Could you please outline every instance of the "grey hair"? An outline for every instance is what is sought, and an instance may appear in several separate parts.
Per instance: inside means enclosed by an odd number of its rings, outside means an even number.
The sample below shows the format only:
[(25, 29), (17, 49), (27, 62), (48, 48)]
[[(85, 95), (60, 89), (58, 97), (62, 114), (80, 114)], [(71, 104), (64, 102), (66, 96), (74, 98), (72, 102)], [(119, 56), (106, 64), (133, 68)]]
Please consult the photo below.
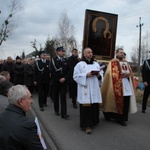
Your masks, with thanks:
[(6, 81), (6, 78), (4, 76), (0, 75), (0, 84), (4, 81)]
[(8, 94), (8, 102), (11, 104), (18, 104), (18, 100), (23, 99), (25, 99), (27, 95), (27, 91), (26, 93), (27, 87), (23, 85), (15, 85), (17, 86), (13, 86), (9, 89)]
[(4, 81), (0, 83), (0, 94), (7, 96), (8, 90), (12, 87), (12, 83), (8, 81), (4, 80)]

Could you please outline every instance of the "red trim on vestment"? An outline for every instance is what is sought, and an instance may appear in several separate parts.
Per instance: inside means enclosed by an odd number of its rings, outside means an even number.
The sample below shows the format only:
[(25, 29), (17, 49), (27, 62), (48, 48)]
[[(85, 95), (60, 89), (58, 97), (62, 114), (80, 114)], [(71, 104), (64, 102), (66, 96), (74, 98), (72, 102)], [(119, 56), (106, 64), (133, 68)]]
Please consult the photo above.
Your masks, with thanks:
[(115, 100), (118, 113), (121, 114), (123, 113), (124, 102), (123, 97), (122, 80), (121, 75), (121, 71), (119, 65), (120, 67), (119, 62), (120, 61), (115, 61), (113, 62), (112, 60), (111, 64), (112, 80), (113, 87), (114, 91)]

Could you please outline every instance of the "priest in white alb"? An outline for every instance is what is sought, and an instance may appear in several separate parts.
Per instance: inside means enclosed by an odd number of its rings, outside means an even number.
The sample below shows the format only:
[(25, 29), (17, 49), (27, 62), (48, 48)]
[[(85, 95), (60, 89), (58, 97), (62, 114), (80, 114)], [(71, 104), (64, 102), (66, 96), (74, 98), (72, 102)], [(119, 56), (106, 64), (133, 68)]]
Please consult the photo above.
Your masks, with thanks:
[(94, 62), (92, 50), (89, 48), (85, 48), (83, 52), (82, 60), (75, 66), (74, 71), (73, 77), (75, 81), (76, 81), (78, 85), (77, 94), (77, 99), (80, 105), (80, 125), (81, 129), (85, 130), (86, 133), (89, 134), (91, 133), (92, 127), (98, 124), (99, 122), (99, 105), (102, 101), (99, 83), (99, 80), (101, 80), (100, 71), (100, 66), (95, 60)]

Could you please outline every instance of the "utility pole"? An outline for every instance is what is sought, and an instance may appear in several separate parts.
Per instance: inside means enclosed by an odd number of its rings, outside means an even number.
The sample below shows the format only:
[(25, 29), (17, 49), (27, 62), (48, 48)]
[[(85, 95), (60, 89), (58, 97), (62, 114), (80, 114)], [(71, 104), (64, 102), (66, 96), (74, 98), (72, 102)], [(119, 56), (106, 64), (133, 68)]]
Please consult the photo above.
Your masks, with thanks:
[(141, 25), (141, 17), (139, 17), (139, 25), (135, 26), (138, 27), (139, 27), (139, 53), (138, 57), (139, 55), (138, 60), (138, 75), (140, 75), (141, 67), (140, 69), (141, 59), (141, 32), (142, 26), (145, 24), (142, 23)]

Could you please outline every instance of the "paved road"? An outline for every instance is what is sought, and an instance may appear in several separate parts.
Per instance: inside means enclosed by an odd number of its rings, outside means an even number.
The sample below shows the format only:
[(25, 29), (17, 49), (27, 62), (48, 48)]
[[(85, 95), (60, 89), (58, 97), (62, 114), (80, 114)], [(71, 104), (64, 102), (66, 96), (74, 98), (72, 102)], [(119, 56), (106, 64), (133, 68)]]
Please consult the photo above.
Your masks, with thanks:
[(52, 104), (49, 97), (48, 100), (48, 105), (43, 112), (39, 111), (37, 99), (37, 95), (33, 95), (33, 99), (34, 101), (32, 107), (32, 113), (39, 118), (41, 127), (43, 132), (43, 135), (46, 141), (48, 148), (48, 150), (52, 149), (53, 150), (100, 150), (98, 149), (105, 150), (150, 150), (150, 109), (149, 107), (146, 114), (141, 113), (141, 105), (138, 105), (138, 112), (134, 114), (129, 115), (128, 127), (124, 127), (112, 121), (109, 122), (104, 119), (102, 111), (100, 114), (100, 121), (99, 125), (95, 127), (90, 135), (87, 134), (79, 128), (79, 109), (73, 109), (72, 104), (70, 99), (68, 97), (68, 113), (70, 116), (70, 120), (65, 120), (60, 117), (55, 115), (53, 108), (53, 102)]

